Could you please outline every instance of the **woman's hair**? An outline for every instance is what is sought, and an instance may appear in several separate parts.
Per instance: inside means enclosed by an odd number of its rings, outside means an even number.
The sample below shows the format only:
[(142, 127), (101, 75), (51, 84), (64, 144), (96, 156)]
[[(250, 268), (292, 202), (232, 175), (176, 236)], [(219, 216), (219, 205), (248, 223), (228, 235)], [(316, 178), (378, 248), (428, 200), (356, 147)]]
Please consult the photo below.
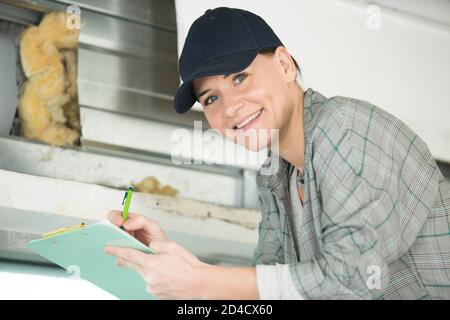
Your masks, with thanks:
[[(263, 49), (258, 53), (263, 54), (274, 54), (274, 53), (277, 48), (278, 47), (271, 47)], [(297, 62), (294, 57), (291, 56), (291, 57), (293, 60), (297, 70), (297, 75), (299, 76), (300, 80), (302, 80), (302, 76), (300, 68)]]

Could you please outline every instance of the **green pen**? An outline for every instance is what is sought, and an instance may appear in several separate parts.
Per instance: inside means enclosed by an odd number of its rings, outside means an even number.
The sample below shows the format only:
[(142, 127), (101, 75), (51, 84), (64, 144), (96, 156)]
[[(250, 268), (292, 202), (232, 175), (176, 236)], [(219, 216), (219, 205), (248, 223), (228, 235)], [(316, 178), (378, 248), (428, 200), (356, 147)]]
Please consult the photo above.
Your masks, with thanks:
[[(134, 189), (131, 185), (125, 193), (122, 203), (122, 205), (124, 205), (121, 216), (122, 216), (123, 223), (128, 219), (128, 212), (131, 200), (132, 194), (132, 193), (134, 190)], [(123, 226), (123, 225), (120, 228), (124, 230), (125, 230)]]

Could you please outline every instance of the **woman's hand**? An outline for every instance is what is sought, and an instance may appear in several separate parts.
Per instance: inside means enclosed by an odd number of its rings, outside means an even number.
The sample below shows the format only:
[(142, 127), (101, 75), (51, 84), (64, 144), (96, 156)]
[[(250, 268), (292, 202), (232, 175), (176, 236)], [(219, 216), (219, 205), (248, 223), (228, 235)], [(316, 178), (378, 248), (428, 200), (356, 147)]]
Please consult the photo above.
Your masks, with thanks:
[[(116, 262), (118, 266), (126, 267), (140, 274), (147, 284), (147, 291), (152, 294), (161, 299), (196, 299), (201, 297), (202, 285), (202, 270), (208, 265), (174, 242), (169, 241), (158, 223), (141, 215), (130, 213), (129, 218), (124, 224), (125, 229), (132, 235), (148, 246), (155, 250), (157, 254), (147, 254), (137, 250), (128, 248), (110, 247), (105, 247), (105, 253), (112, 255), (118, 258)], [(122, 219), (119, 211), (112, 211), (107, 215), (110, 221), (118, 226), (122, 225)]]
[(110, 222), (118, 226), (124, 226), (125, 230), (131, 235), (143, 243), (147, 246), (153, 241), (167, 241), (169, 240), (163, 231), (159, 223), (154, 220), (145, 217), (139, 214), (133, 213), (128, 213), (128, 219), (123, 223), (120, 211), (113, 210), (109, 212), (107, 217)]

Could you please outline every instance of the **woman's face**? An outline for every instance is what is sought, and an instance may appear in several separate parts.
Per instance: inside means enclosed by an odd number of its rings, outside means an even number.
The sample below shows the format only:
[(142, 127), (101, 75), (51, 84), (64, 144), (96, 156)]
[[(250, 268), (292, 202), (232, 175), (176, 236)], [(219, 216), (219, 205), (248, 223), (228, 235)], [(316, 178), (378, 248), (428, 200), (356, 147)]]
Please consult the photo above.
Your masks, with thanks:
[(272, 134), (282, 127), (289, 119), (292, 107), (292, 93), (288, 86), (295, 81), (296, 71), (295, 66), (290, 55), (284, 47), (278, 47), (273, 54), (259, 54), (249, 66), (242, 71), (233, 74), (202, 77), (194, 80), (193, 86), (199, 102), (203, 106), (205, 115), (211, 128), (218, 130), (225, 136), (235, 142), (245, 146), (249, 150), (257, 151), (270, 146)]

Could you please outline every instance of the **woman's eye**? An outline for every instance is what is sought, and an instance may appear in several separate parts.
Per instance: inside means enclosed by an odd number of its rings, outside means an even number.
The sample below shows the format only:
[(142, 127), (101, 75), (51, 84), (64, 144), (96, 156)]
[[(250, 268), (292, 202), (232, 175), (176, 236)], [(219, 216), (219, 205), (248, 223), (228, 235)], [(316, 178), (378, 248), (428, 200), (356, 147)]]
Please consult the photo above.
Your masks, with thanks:
[(238, 84), (245, 80), (246, 76), (246, 75), (242, 73), (237, 75), (236, 75), (234, 79), (234, 81), (237, 85)]
[(212, 103), (216, 100), (217, 100), (218, 97), (215, 94), (214, 96), (210, 96), (206, 98), (204, 102), (205, 106), (206, 106)]

